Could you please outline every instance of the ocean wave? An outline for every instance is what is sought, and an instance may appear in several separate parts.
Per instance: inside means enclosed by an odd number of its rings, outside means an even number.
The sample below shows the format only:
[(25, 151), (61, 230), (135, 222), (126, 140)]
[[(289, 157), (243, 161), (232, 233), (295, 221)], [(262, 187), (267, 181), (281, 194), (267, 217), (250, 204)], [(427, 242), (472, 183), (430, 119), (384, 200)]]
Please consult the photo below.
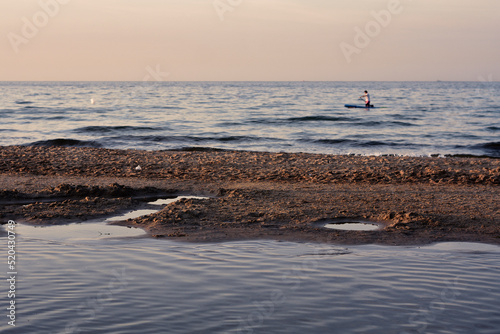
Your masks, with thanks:
[(54, 139), (38, 141), (25, 145), (26, 146), (41, 146), (62, 147), (93, 147), (97, 148), (102, 147), (102, 145), (94, 141), (83, 141), (74, 139), (56, 138), (58, 139)]
[(407, 127), (418, 126), (417, 124), (409, 123), (410, 122), (392, 121), (365, 121), (361, 122), (356, 122), (349, 125), (357, 126), (374, 127), (394, 126)]
[(147, 127), (139, 126), (88, 126), (86, 127), (78, 128), (73, 130), (73, 132), (78, 133), (97, 133), (101, 134), (108, 133), (119, 132), (128, 131), (126, 132), (135, 131), (154, 131), (167, 130), (164, 128)]
[(47, 93), (31, 93), (33, 94), (29, 94), (25, 96), (30, 96), (34, 97), (39, 96), (50, 96), (53, 94)]
[(15, 101), (15, 104), (23, 105), (26, 104), (32, 104), (35, 102), (30, 101), (19, 100)]
[(290, 124), (297, 124), (309, 122), (351, 122), (362, 121), (362, 119), (354, 117), (334, 116), (304, 116), (302, 117), (275, 118), (263, 118), (253, 119), (249, 121), (249, 123), (260, 124), (281, 124), (285, 125)]
[[(500, 158), (500, 142), (488, 142), (484, 143), (470, 145), (455, 145), (454, 148), (459, 151), (459, 153), (449, 154), (445, 156), (471, 156), (493, 158)], [(475, 154), (479, 151), (484, 154)]]
[(365, 141), (346, 139), (318, 139), (312, 140), (308, 139), (304, 139), (303, 142), (309, 142), (317, 144), (330, 145), (347, 145), (351, 147), (406, 147), (427, 146), (427, 145), (407, 143), (399, 143), (387, 141)]
[(353, 117), (333, 116), (321, 116), (317, 115), (319, 116), (313, 116), (295, 117), (291, 117), (286, 119), (286, 121), (293, 122), (300, 122), (321, 121), (328, 121), (335, 122), (346, 121), (350, 121), (352, 122), (361, 120), (362, 119)]
[(0, 109), (0, 115), (6, 115), (11, 113), (15, 113), (16, 111), (16, 109)]
[(354, 140), (344, 139), (320, 139), (318, 140), (312, 140), (311, 142), (319, 144), (332, 145), (343, 144), (348, 143), (352, 143), (353, 141)]
[(287, 124), (294, 123), (317, 122), (337, 122), (346, 123), (352, 126), (378, 127), (389, 126), (395, 126), (406, 127), (419, 126), (413, 123), (400, 121), (368, 121), (362, 118), (355, 117), (337, 116), (304, 116), (302, 117), (292, 117), (281, 119), (277, 118), (273, 119), (269, 119), (265, 118), (252, 120), (251, 123), (264, 124), (273, 124), (282, 123)]
[[(388, 142), (380, 141), (362, 141), (364, 142), (360, 142), (354, 143), (354, 145), (362, 147), (368, 147), (381, 146), (400, 147), (412, 146), (416, 146), (415, 144), (405, 143), (398, 143), (392, 142), (386, 141)], [(420, 145), (418, 146), (423, 146), (421, 145)]]
[(215, 138), (216, 141), (223, 142), (239, 142), (258, 141), (264, 139), (260, 137), (246, 136), (222, 136), (224, 137)]
[(185, 107), (173, 106), (152, 106), (151, 109), (156, 109), (165, 110), (163, 109), (170, 110), (181, 110), (186, 109)]
[(207, 137), (199, 136), (173, 136), (151, 135), (146, 136), (124, 136), (114, 137), (108, 138), (114, 140), (126, 140), (147, 142), (172, 143), (198, 143), (209, 142), (232, 143), (242, 143), (246, 142), (267, 141), (278, 141), (281, 139), (265, 137), (249, 136), (230, 136), (232, 135), (225, 136), (213, 137), (205, 136)]
[(500, 142), (490, 142), (486, 143), (474, 145), (474, 147), (488, 152), (490, 153), (494, 153), (496, 156), (500, 156)]
[(419, 126), (416, 124), (407, 122), (397, 121), (392, 121), (390, 122), (389, 123), (389, 124), (394, 125), (405, 127)]
[(220, 122), (222, 123), (217, 123), (216, 126), (223, 127), (241, 126), (245, 125), (245, 123), (239, 122)]

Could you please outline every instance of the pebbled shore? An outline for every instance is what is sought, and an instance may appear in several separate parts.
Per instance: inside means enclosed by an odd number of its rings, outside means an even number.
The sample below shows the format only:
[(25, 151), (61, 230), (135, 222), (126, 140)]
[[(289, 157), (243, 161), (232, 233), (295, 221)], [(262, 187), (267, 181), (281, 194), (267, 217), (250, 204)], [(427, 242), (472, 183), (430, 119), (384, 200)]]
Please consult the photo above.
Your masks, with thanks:
[[(172, 203), (156, 214), (120, 223), (124, 225), (142, 227), (153, 236), (186, 241), (219, 241), (262, 238), (285, 240), (341, 243), (422, 244), (439, 241), (476, 241), (500, 244), (500, 159), (464, 157), (435, 158), (382, 156), (343, 156), (297, 153), (280, 153), (204, 150), (180, 151), (147, 151), (86, 148), (10, 146), (0, 148), (0, 219), (3, 224), (11, 219), (38, 224), (52, 224), (78, 221), (119, 212), (142, 204), (141, 200), (148, 197), (185, 194), (203, 196), (207, 199), (187, 199)], [(362, 219), (380, 223), (384, 227), (380, 231), (362, 232), (329, 230), (319, 227), (317, 223), (336, 218)]]

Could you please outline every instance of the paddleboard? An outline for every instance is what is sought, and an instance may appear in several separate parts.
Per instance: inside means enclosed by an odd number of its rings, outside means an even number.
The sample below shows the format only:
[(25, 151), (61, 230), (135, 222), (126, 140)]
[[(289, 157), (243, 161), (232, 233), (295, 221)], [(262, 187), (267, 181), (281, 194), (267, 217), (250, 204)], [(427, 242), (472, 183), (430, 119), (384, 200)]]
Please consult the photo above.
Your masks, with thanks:
[(357, 105), (349, 104), (345, 104), (345, 107), (348, 108), (363, 108), (367, 109), (384, 108), (388, 108), (386, 107), (376, 107), (372, 105), (373, 106), (367, 107), (365, 106), (367, 105)]

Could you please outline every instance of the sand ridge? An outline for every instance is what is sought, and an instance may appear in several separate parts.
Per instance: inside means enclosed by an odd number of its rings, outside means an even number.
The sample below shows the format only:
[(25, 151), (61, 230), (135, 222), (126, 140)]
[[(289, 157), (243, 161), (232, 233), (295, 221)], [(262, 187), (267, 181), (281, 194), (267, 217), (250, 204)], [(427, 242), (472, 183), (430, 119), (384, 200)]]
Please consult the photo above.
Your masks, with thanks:
[[(84, 148), (10, 146), (0, 148), (1, 220), (18, 219), (44, 224), (78, 220), (118, 212), (137, 205), (141, 196), (189, 194), (208, 196), (204, 199), (186, 199), (171, 204), (156, 214), (120, 223), (129, 226), (140, 226), (155, 236), (187, 241), (219, 241), (262, 238), (342, 243), (418, 244), (436, 241), (479, 241), (500, 243), (500, 210), (499, 206), (500, 160), (470, 157), (440, 158), (384, 156), (358, 156), (206, 150), (182, 151), (149, 151)], [(318, 227), (316, 222), (336, 218), (360, 218), (381, 223), (384, 228), (380, 231), (357, 232), (328, 230)], [(22, 199), (31, 203), (15, 204)]]

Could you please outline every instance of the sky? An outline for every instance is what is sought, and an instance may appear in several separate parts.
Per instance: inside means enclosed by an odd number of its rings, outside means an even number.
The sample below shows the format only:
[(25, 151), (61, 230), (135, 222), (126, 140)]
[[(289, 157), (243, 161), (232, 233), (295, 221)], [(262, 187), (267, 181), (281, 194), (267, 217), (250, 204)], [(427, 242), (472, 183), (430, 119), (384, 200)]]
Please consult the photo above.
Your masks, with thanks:
[(265, 81), (469, 81), (500, 80), (500, 22), (500, 1), (496, 0), (0, 0), (0, 81)]

